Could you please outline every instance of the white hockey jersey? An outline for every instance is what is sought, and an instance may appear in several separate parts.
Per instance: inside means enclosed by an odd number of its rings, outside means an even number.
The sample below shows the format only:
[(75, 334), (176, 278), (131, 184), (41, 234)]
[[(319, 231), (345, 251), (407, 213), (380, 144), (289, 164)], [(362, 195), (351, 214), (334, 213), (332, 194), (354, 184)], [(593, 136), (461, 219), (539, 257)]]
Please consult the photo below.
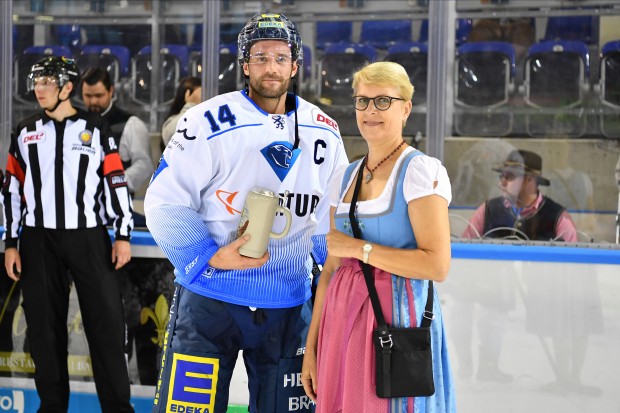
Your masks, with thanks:
[[(144, 204), (148, 227), (153, 237), (175, 267), (176, 281), (195, 293), (231, 303), (262, 308), (285, 308), (302, 304), (310, 297), (311, 250), (326, 252), (324, 236), (329, 229), (328, 182), (335, 170), (348, 162), (337, 124), (317, 107), (298, 97), (299, 148), (293, 150), (295, 118), (294, 110), (282, 116), (269, 114), (260, 109), (242, 90), (215, 97), (192, 108), (180, 119), (147, 191)], [(289, 234), (281, 239), (270, 239), (268, 249), (271, 258), (263, 267), (247, 270), (223, 270), (209, 267), (208, 262), (218, 248), (234, 241), (246, 194), (254, 187), (261, 187), (283, 195), (288, 190), (286, 204), (293, 216)], [(285, 218), (277, 215), (273, 228), (276, 233), (284, 227)]]

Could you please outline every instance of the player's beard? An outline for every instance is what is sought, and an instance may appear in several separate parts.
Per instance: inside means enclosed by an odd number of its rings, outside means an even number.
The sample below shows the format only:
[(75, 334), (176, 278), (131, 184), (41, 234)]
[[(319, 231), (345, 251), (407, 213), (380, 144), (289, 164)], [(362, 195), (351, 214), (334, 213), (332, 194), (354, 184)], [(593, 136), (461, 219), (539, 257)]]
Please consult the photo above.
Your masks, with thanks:
[[(282, 77), (271, 75), (266, 75), (256, 78), (250, 77), (249, 86), (253, 93), (264, 98), (270, 99), (274, 99), (279, 98), (286, 93), (289, 87), (290, 83), (290, 77)], [(264, 80), (277, 80), (281, 82), (279, 86), (275, 88), (271, 87), (266, 87), (263, 83)]]

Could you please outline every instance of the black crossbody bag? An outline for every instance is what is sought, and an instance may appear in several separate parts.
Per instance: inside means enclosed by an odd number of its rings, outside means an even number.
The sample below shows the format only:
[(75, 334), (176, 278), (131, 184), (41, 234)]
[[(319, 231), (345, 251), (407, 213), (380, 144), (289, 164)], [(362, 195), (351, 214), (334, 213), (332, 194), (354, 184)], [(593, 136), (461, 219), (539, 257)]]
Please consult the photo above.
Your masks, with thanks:
[[(428, 298), (420, 327), (391, 327), (387, 325), (381, 307), (378, 295), (374, 284), (373, 267), (360, 261), (378, 326), (373, 332), (373, 343), (375, 348), (376, 370), (376, 393), (378, 397), (385, 398), (431, 396), (435, 393), (432, 365), (432, 356), (430, 327), (433, 316), (432, 312), (434, 291), (432, 280), (428, 284)], [(366, 162), (366, 157), (361, 163), (356, 182), (349, 212), (349, 217), (355, 238), (362, 239), (360, 229), (355, 214), (355, 208), (359, 193), (363, 169)]]

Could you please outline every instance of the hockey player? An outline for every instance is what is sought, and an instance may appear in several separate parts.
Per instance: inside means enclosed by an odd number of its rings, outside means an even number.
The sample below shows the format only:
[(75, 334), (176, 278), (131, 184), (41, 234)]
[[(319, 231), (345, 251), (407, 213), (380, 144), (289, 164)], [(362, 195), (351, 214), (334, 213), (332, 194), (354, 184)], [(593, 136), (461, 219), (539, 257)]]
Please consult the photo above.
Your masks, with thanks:
[[(148, 188), (145, 199), (147, 226), (156, 241), (174, 265), (177, 285), (165, 342), (162, 366), (154, 403), (156, 412), (179, 411), (226, 412), (230, 381), (238, 354), (242, 350), (249, 381), (250, 412), (309, 411), (310, 404), (299, 381), (306, 334), (311, 315), (310, 292), (311, 250), (319, 251), (319, 261), (325, 254), (324, 236), (329, 227), (328, 181), (337, 168), (348, 164), (337, 124), (317, 107), (288, 91), (291, 81), (295, 92), (297, 72), (303, 60), (301, 38), (293, 23), (282, 14), (258, 14), (247, 22), (238, 37), (238, 58), (247, 82), (247, 89), (214, 97), (190, 109), (180, 120)], [(238, 248), (247, 242), (246, 235), (236, 239), (236, 231), (246, 195), (252, 187), (260, 187), (286, 195), (285, 203), (293, 215), (290, 231), (284, 238), (270, 240), (267, 254), (260, 258), (250, 258), (239, 255)], [(276, 216), (274, 229), (283, 223), (283, 217)]]

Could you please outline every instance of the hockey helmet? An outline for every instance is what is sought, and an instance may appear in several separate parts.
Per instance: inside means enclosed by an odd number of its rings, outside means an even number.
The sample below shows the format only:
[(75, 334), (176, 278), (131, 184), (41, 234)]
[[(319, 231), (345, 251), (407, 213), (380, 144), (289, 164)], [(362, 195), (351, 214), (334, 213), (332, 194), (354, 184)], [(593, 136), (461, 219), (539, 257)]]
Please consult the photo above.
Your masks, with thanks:
[(261, 40), (279, 40), (286, 41), (290, 47), (292, 56), (294, 61), (301, 65), (303, 61), (303, 55), (302, 40), (300, 35), (294, 24), (283, 14), (267, 13), (258, 13), (249, 20), (241, 31), (238, 36), (238, 45), (237, 58), (240, 66), (249, 58), (250, 49), (255, 42)]
[(27, 91), (34, 91), (34, 80), (39, 77), (46, 76), (52, 77), (57, 80), (59, 88), (62, 88), (69, 81), (73, 83), (74, 87), (69, 96), (70, 97), (74, 95), (76, 91), (80, 77), (79, 69), (74, 59), (62, 56), (49, 56), (39, 60), (32, 66), (27, 79)]

